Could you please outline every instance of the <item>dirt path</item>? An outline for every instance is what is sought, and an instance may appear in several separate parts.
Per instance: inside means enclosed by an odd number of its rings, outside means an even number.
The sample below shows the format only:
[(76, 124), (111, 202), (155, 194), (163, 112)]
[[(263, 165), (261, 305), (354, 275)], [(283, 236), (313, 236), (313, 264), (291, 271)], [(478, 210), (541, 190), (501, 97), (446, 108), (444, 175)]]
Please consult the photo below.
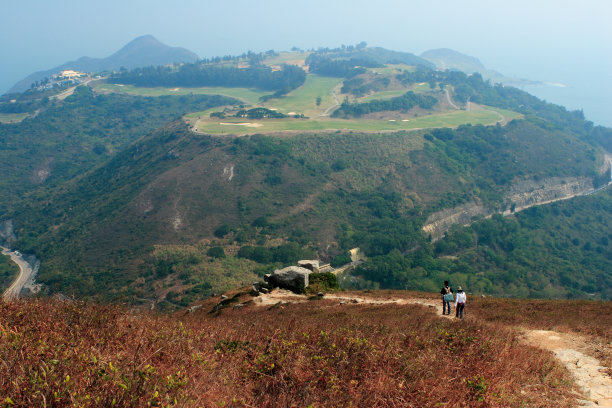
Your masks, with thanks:
[[(341, 304), (364, 304), (375, 305), (394, 304), (401, 305), (416, 304), (434, 309), (437, 315), (449, 318), (452, 316), (442, 315), (441, 306), (441, 302), (436, 302), (425, 299), (414, 298), (410, 299), (403, 298), (399, 299), (392, 298), (388, 299), (378, 299), (351, 295), (347, 295), (340, 293), (333, 293), (324, 295), (324, 299), (337, 301)], [(298, 295), (288, 290), (280, 289), (276, 289), (270, 293), (261, 295), (255, 299), (255, 304), (261, 306), (268, 306), (280, 303), (300, 303), (308, 301), (307, 295)]]
[[(606, 374), (606, 368), (596, 359), (588, 355), (589, 351), (588, 340), (575, 334), (570, 334), (541, 330), (524, 330), (521, 337), (525, 343), (554, 353), (557, 359), (573, 374), (577, 385), (583, 392), (586, 399), (578, 402), (583, 406), (592, 406), (606, 408), (612, 408), (612, 378)], [(454, 319), (454, 315), (442, 315), (441, 304), (432, 300), (415, 298), (409, 299), (378, 299), (339, 293), (325, 294), (324, 299), (337, 301), (341, 304), (364, 304), (373, 305), (396, 304), (400, 305), (415, 304), (430, 308), (440, 317)], [(308, 301), (308, 297), (304, 295), (298, 295), (286, 290), (277, 289), (268, 294), (263, 294), (255, 299), (255, 304), (261, 306), (270, 306), (280, 303), (299, 303)]]
[(602, 366), (598, 360), (586, 354), (589, 348), (587, 339), (575, 334), (569, 334), (543, 330), (526, 330), (523, 335), (525, 343), (554, 353), (557, 359), (562, 362), (573, 375), (577, 384), (582, 390), (587, 400), (582, 402), (582, 406), (592, 406), (612, 408), (612, 379), (606, 373), (606, 368)]
[(334, 105), (327, 108), (320, 116), (329, 116), (334, 109), (340, 105), (337, 95), (341, 89), (342, 83), (341, 83), (337, 85), (332, 89), (332, 95), (334, 99), (335, 103)]
[(461, 109), (451, 100), (450, 94), (448, 90), (449, 89), (444, 89), (446, 96), (447, 101), (449, 105), (453, 107), (453, 108), (457, 110)]

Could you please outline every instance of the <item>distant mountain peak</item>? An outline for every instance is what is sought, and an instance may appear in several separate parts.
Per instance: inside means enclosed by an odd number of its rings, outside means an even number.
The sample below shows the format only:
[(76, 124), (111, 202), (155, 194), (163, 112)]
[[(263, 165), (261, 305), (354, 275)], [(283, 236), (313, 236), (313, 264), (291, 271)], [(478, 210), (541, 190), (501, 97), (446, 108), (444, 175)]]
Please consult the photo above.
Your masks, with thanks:
[(117, 52), (126, 51), (136, 48), (150, 46), (163, 47), (168, 47), (168, 46), (159, 41), (157, 38), (150, 34), (146, 34), (135, 38), (129, 42)]
[(70, 69), (85, 72), (93, 72), (117, 70), (123, 67), (130, 69), (147, 66), (153, 66), (184, 62), (194, 62), (200, 59), (198, 55), (184, 48), (167, 46), (152, 35), (148, 34), (134, 39), (110, 56), (105, 58), (99, 58), (81, 57), (75, 61), (71, 61), (46, 71), (35, 72), (13, 86), (7, 93), (23, 92), (28, 89), (33, 82), (49, 77), (63, 70)]

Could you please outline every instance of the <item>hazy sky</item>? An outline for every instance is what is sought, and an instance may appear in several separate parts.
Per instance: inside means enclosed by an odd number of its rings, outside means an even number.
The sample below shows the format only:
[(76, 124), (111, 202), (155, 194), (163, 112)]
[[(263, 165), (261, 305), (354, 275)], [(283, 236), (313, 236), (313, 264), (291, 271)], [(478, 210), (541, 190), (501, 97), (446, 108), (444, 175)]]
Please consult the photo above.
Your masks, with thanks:
[[(577, 94), (573, 108), (584, 107), (588, 117), (591, 112), (612, 126), (612, 105), (602, 97), (612, 92), (612, 0), (516, 0), (512, 1), (482, 0), (368, 0), (311, 0), (302, 2), (271, 0), (254, 1), (162, 0), (107, 0), (103, 1), (75, 0), (0, 0), (0, 93), (4, 92), (16, 82), (34, 71), (46, 69), (83, 56), (107, 57), (137, 36), (151, 34), (168, 45), (185, 47), (204, 57), (272, 49), (287, 50), (294, 46), (305, 48), (354, 44), (365, 40), (368, 44), (418, 54), (428, 49), (446, 47), (477, 57), (488, 67), (506, 74), (544, 81), (564, 83), (585, 92)], [(594, 109), (585, 107), (601, 96), (601, 101)]]

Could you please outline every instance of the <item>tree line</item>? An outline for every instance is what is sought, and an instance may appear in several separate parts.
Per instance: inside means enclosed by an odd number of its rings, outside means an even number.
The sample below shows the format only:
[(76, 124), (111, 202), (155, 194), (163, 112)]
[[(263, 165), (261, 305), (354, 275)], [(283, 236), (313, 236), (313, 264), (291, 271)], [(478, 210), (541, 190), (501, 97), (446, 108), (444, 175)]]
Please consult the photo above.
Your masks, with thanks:
[(320, 75), (344, 78), (351, 78), (366, 72), (366, 68), (372, 68), (383, 66), (372, 59), (367, 58), (334, 59), (324, 55), (312, 54), (306, 59), (306, 63), (309, 67), (309, 71)]
[(384, 111), (400, 111), (405, 112), (417, 106), (426, 109), (432, 109), (438, 101), (436, 98), (428, 95), (422, 95), (416, 94), (409, 90), (405, 95), (384, 100), (378, 98), (368, 102), (356, 103), (352, 103), (346, 98), (341, 105), (332, 115), (332, 117), (359, 117), (370, 113)]
[(209, 66), (198, 63), (182, 64), (179, 68), (163, 66), (139, 68), (130, 71), (124, 70), (114, 74), (109, 78), (109, 82), (147, 87), (166, 86), (198, 87), (205, 86), (240, 87), (253, 87), (265, 90), (274, 90), (286, 93), (302, 85), (306, 78), (306, 73), (299, 67), (292, 65), (283, 65), (281, 70), (274, 71), (269, 67), (258, 65), (245, 68), (222, 66)]

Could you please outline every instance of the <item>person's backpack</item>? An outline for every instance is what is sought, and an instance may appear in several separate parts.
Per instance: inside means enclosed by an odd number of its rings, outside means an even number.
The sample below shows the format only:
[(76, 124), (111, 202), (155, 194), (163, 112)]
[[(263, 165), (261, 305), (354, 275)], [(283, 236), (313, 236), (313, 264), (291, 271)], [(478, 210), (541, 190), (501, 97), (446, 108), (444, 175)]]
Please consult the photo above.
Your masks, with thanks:
[(443, 297), (444, 301), (452, 302), (454, 301), (454, 297), (450, 287), (445, 287), (444, 289), (446, 292)]

